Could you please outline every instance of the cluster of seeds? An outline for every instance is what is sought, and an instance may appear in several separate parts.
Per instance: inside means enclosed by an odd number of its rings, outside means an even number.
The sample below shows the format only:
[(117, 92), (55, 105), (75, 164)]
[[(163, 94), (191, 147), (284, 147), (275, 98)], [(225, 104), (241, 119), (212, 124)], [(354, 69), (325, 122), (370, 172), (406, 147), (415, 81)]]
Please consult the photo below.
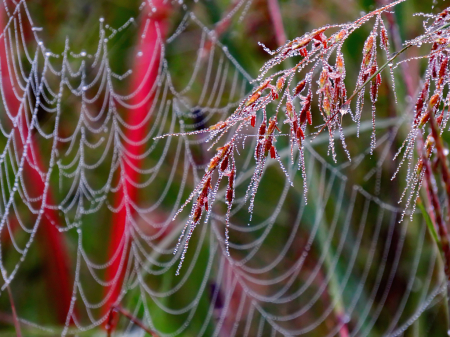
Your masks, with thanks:
[[(275, 51), (264, 48), (273, 57), (260, 69), (260, 74), (256, 80), (259, 84), (240, 104), (230, 116), (207, 129), (184, 134), (210, 133), (206, 141), (212, 141), (212, 148), (226, 133), (233, 132), (233, 137), (222, 147), (218, 148), (202, 179), (185, 203), (176, 214), (177, 216), (195, 197), (189, 219), (179, 239), (175, 252), (177, 252), (184, 238), (184, 246), (177, 274), (185, 257), (191, 235), (205, 213), (207, 222), (223, 176), (228, 177), (226, 200), (227, 208), (225, 242), (228, 255), (228, 232), (230, 212), (233, 203), (236, 172), (234, 152), (243, 129), (254, 128), (257, 139), (254, 154), (256, 166), (244, 199), (249, 201), (249, 213), (253, 213), (254, 199), (263, 174), (265, 164), (269, 156), (278, 161), (285, 174), (289, 178), (276, 149), (277, 136), (288, 135), (290, 143), (292, 164), (298, 151), (298, 169), (302, 171), (305, 197), (307, 192), (304, 147), (305, 136), (314, 136), (327, 129), (329, 136), (329, 153), (336, 162), (334, 139), (336, 132), (350, 161), (350, 156), (345, 141), (342, 125), (343, 116), (349, 115), (359, 128), (364, 102), (366, 85), (370, 84), (370, 98), (372, 105), (372, 117), (373, 129), (370, 146), (372, 153), (376, 146), (375, 127), (375, 107), (382, 78), (381, 71), (388, 67), (392, 79), (394, 66), (392, 61), (407, 48), (428, 43), (432, 44), (424, 87), (417, 101), (415, 118), (410, 133), (405, 141), (402, 163), (409, 160), (407, 187), (404, 191), (411, 190), (408, 202), (417, 194), (423, 178), (422, 166), (420, 160), (413, 169), (413, 151), (419, 131), (424, 128), (432, 116), (436, 116), (437, 123), (442, 130), (450, 117), (440, 108), (445, 85), (448, 84), (448, 29), (449, 15), (447, 10), (437, 16), (426, 30), (425, 34), (412, 41), (407, 42), (402, 50), (390, 57), (388, 33), (382, 19), (383, 13), (405, 0), (399, 0), (366, 15), (352, 23), (342, 25), (326, 26), (288, 42)], [(363, 48), (361, 67), (353, 93), (348, 98), (345, 83), (346, 73), (344, 57), (341, 51), (343, 44), (350, 35), (370, 19), (376, 20)], [(277, 71), (276, 67), (288, 59), (292, 60), (301, 58), (293, 67)], [(434, 143), (430, 135), (425, 143), (427, 154), (431, 155)], [(385, 53), (386, 61), (381, 67), (376, 60), (379, 50)], [(268, 106), (275, 102), (272, 115), (268, 116)], [(288, 124), (289, 132), (282, 134), (282, 124)], [(324, 122), (312, 127), (317, 116)], [(432, 81), (436, 90), (429, 100)], [(355, 114), (349, 107), (355, 98)], [(298, 82), (293, 81), (298, 75), (303, 79)]]
[[(395, 157), (402, 155), (400, 164), (392, 179), (397, 175), (402, 165), (406, 162), (408, 163), (406, 185), (400, 201), (407, 195), (406, 210), (411, 205), (414, 213), (416, 202), (419, 196), (419, 191), (425, 177), (425, 161), (433, 161), (433, 154), (435, 158), (432, 167), (436, 168), (441, 165), (443, 178), (448, 173), (446, 169), (446, 151), (442, 146), (441, 136), (447, 125), (449, 118), (450, 94), (449, 90), (450, 81), (448, 68), (450, 48), (450, 8), (448, 8), (435, 17), (425, 34), (408, 43), (419, 47), (423, 44), (431, 44), (431, 51), (427, 56), (428, 62), (424, 77), (424, 81), (416, 101), (411, 129), (407, 137)], [(419, 154), (424, 154), (418, 158), (417, 162), (414, 161), (414, 148), (420, 145)]]

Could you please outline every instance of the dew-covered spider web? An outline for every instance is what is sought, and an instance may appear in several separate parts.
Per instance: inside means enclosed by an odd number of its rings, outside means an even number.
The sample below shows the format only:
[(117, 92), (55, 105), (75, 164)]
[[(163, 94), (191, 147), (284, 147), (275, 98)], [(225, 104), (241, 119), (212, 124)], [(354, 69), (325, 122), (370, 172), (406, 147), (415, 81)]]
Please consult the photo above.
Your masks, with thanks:
[[(1, 297), (7, 296), (7, 288), (21, 282), (21, 269), (28, 259), (35, 259), (36, 247), (61, 243), (49, 251), (56, 265), (63, 258), (70, 270), (55, 269), (57, 286), (70, 285), (70, 292), (54, 289), (61, 297), (49, 297), (53, 301), (67, 301), (64, 327), (55, 327), (35, 319), (17, 306), (21, 325), (53, 334), (76, 334), (92, 330), (98, 331), (108, 322), (111, 306), (121, 306), (160, 336), (398, 336), (413, 328), (417, 319), (425, 314), (432, 326), (445, 296), (443, 266), (439, 252), (420, 213), (399, 223), (404, 208), (398, 202), (404, 182), (401, 177), (390, 182), (398, 164), (391, 160), (407, 128), (409, 115), (379, 117), (377, 121), (377, 146), (370, 156), (371, 116), (361, 122), (360, 137), (356, 138), (356, 127), (350, 124), (343, 128), (352, 157), (351, 163), (339, 149), (337, 165), (327, 155), (328, 135), (321, 135), (306, 143), (307, 203), (304, 197), (302, 176), (297, 170), (297, 160), (291, 165), (289, 143), (280, 136), (278, 150), (293, 187), (274, 159), (268, 161), (257, 193), (251, 222), (244, 196), (255, 167), (253, 152), (255, 136), (242, 137), (237, 158), (236, 194), (230, 219), (228, 257), (225, 242), (225, 186), (219, 185), (209, 220), (196, 228), (179, 275), (175, 275), (182, 252), (173, 253), (190, 210), (185, 210), (172, 222), (173, 217), (200, 180), (211, 157), (206, 135), (154, 137), (203, 129), (225, 119), (252, 89), (256, 75), (248, 73), (213, 28), (202, 22), (201, 3), (194, 5), (142, 2), (139, 17), (126, 19), (120, 27), (113, 27), (99, 17), (97, 50), (72, 50), (70, 38), (66, 40), (64, 50), (52, 50), (51, 43), (40, 38), (46, 27), (37, 27), (25, 1), (4, 0), (0, 40), (1, 101), (0, 130)], [(112, 68), (109, 54), (116, 40), (123, 36), (135, 39), (129, 71)], [(251, 4), (251, 0), (236, 1), (222, 21), (244, 22)], [(122, 315), (115, 326), (116, 335), (145, 333)], [(181, 18), (175, 23), (166, 19), (175, 13)], [(31, 286), (22, 296), (34, 291)]]

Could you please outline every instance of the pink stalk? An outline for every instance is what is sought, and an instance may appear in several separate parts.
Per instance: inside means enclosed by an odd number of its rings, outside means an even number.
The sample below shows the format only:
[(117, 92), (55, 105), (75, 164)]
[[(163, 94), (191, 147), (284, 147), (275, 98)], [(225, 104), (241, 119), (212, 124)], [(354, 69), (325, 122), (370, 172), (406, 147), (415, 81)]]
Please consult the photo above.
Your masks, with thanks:
[(277, 39), (277, 43), (280, 47), (286, 43), (286, 36), (283, 24), (283, 22), (280, 9), (279, 7), (278, 0), (268, 0), (269, 11), (275, 31), (276, 39)]
[[(113, 214), (108, 253), (110, 260), (119, 249), (121, 251), (106, 270), (106, 280), (114, 280), (113, 285), (105, 289), (105, 295), (108, 299), (104, 308), (104, 314), (110, 313), (111, 308), (116, 307), (120, 295), (128, 253), (130, 237), (129, 228), (129, 220), (136, 212), (127, 200), (138, 203), (137, 196), (138, 189), (128, 181), (139, 181), (139, 174), (138, 169), (142, 167), (143, 160), (134, 158), (130, 156), (127, 160), (132, 164), (122, 161), (120, 178), (122, 183), (121, 191), (116, 194), (115, 205), (119, 206), (125, 197), (125, 203), (118, 213)], [(152, 1), (153, 8), (157, 10), (152, 14), (152, 8), (147, 5), (142, 15), (142, 20), (140, 24), (140, 30), (137, 36), (142, 37), (137, 48), (131, 82), (131, 88), (133, 92), (138, 90), (131, 100), (129, 104), (137, 104), (146, 99), (157, 78), (161, 61), (161, 49), (163, 41), (168, 29), (168, 4), (163, 0)], [(135, 156), (141, 155), (145, 150), (145, 144), (134, 145), (145, 137), (149, 123), (145, 123), (138, 128), (127, 129), (123, 132), (130, 142), (124, 144), (126, 151)], [(129, 125), (137, 126), (145, 119), (154, 98), (152, 97), (144, 104), (135, 109), (129, 111), (125, 119)], [(151, 13), (149, 20), (147, 14)]]
[[(55, 303), (55, 308), (57, 320), (60, 324), (64, 324), (66, 320), (66, 316), (69, 310), (72, 294), (72, 281), (70, 275), (70, 270), (69, 255), (65, 247), (64, 238), (57, 228), (60, 223), (58, 214), (53, 210), (44, 207), (47, 205), (54, 205), (54, 200), (50, 189), (48, 190), (46, 200), (42, 200), (44, 212), (37, 233), (37, 237), (43, 253), (43, 258), (46, 262), (46, 273), (49, 292), (53, 298), (52, 302)], [(2, 77), (2, 83), (5, 100), (4, 105), (8, 107), (13, 116), (17, 116), (21, 108), (21, 102), (15, 96), (13, 90), (14, 83), (8, 67), (5, 42), (5, 37), (0, 43), (0, 62)], [(23, 170), (24, 181), (33, 182), (23, 187), (33, 196), (38, 196), (43, 195), (45, 188), (45, 184), (40, 174), (29, 165), (24, 165)], [(28, 148), (27, 157), (30, 162), (42, 170), (43, 168), (41, 156), (34, 136), (32, 138)], [(24, 135), (28, 135), (28, 126), (24, 117), (22, 116), (16, 130), (17, 151), (23, 151), (23, 146), (20, 134)], [(0, 26), (5, 28), (4, 17), (3, 13), (0, 17)], [(35, 155), (34, 161), (31, 155), (32, 151)]]
[(153, 337), (157, 337), (157, 334), (152, 330), (147, 327), (142, 321), (137, 318), (130, 312), (124, 308), (120, 306), (114, 306), (112, 307), (111, 307), (108, 319), (107, 332), (107, 337), (111, 337), (112, 332), (113, 332), (112, 328), (113, 314), (115, 312), (117, 312), (121, 314), (127, 318), (136, 325)]

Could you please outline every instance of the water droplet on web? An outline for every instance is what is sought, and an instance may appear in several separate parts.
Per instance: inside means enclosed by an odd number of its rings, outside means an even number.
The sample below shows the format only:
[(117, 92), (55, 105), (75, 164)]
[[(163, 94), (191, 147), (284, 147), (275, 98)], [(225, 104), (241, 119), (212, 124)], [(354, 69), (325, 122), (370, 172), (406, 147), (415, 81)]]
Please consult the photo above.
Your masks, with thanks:
[(100, 22), (104, 22), (104, 18), (102, 17), (100, 17), (99, 20)]
[(138, 57), (142, 57), (143, 53), (142, 51), (139, 51), (137, 54)]
[(84, 51), (83, 51), (79, 54), (83, 57), (87, 56), (86, 55), (86, 52)]
[(346, 314), (342, 317), (342, 321), (345, 323), (351, 322), (350, 321), (350, 316), (347, 314)]

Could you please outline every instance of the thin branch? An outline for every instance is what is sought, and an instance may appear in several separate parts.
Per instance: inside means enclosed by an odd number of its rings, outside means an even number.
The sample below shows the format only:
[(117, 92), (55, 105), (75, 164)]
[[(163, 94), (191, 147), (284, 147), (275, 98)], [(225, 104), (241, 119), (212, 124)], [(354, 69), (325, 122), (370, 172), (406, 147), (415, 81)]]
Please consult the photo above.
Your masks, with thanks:
[(14, 324), (15, 325), (16, 335), (18, 337), (22, 337), (19, 320), (17, 314), (14, 302), (12, 293), (9, 285), (8, 284), (7, 289), (8, 293), (12, 311)]
[(136, 317), (130, 312), (119, 305), (116, 305), (111, 307), (108, 318), (106, 329), (108, 337), (111, 337), (112, 332), (113, 328), (113, 312), (117, 312), (121, 314), (127, 318), (133, 323), (149, 334), (154, 337), (158, 337), (158, 336), (155, 331), (152, 330), (147, 327), (141, 320)]

